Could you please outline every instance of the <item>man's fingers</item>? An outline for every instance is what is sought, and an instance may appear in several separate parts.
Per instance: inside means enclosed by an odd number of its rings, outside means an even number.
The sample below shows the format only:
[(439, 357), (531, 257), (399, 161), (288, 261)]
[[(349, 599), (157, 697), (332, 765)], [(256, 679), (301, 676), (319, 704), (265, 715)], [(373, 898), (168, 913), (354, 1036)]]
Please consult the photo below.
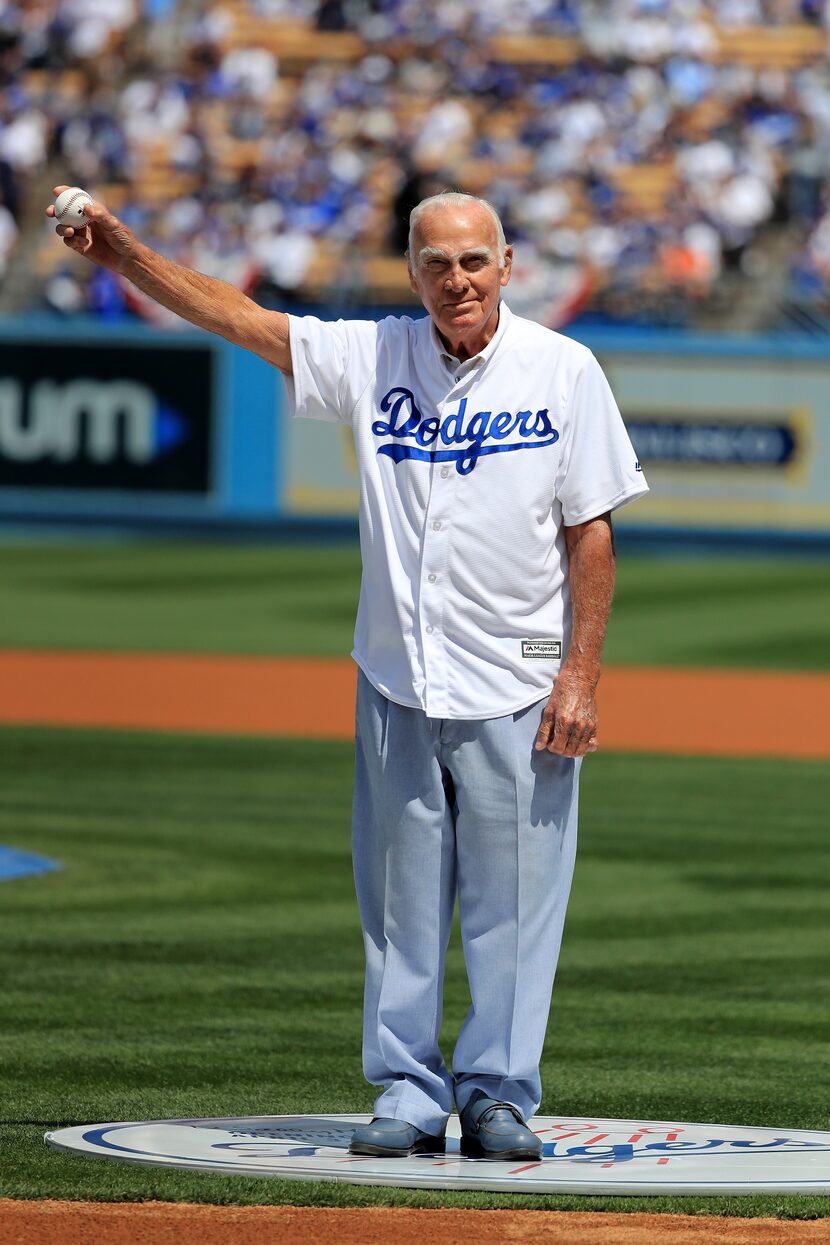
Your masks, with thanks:
[(558, 714), (551, 749), (562, 755), (571, 756), (577, 755), (582, 745), (587, 743), (594, 728), (594, 722), (579, 712), (569, 709)]
[(589, 728), (580, 733), (578, 737), (571, 738), (570, 747), (566, 755), (570, 756), (574, 758), (581, 757), (593, 752), (597, 751), (597, 739), (593, 730)]
[(70, 226), (59, 226), (56, 231), (65, 241), (78, 243), (81, 248), (85, 248), (90, 241), (88, 231), (84, 228), (74, 228)]
[(569, 755), (569, 748), (573, 742), (572, 736), (576, 725), (564, 712), (557, 713), (549, 703), (545, 708), (537, 737), (535, 747), (539, 750), (546, 750), (561, 755)]
[(596, 743), (592, 744), (587, 741), (580, 741), (570, 738), (567, 744), (564, 748), (558, 748), (552, 745), (548, 750), (553, 753), (571, 759), (575, 759), (586, 755), (587, 753), (596, 751), (597, 747)]
[(535, 746), (537, 750), (542, 750), (548, 747), (550, 742), (555, 723), (552, 711), (547, 706), (543, 712), (542, 720), (537, 735)]
[(571, 758), (582, 756), (597, 749), (597, 744), (594, 724), (590, 722), (581, 722), (577, 720), (569, 720), (559, 717), (556, 723), (556, 728), (548, 745), (548, 750), (553, 753)]
[(570, 725), (561, 714), (556, 717), (555, 729), (551, 740), (549, 744), (549, 750), (564, 755), (567, 750), (571, 734), (571, 730)]
[(597, 748), (596, 734), (597, 722), (593, 696), (587, 697), (578, 689), (576, 694), (562, 682), (558, 682), (545, 706), (535, 745), (536, 749), (571, 758), (583, 756)]
[(104, 205), (94, 200), (84, 207), (84, 214), (90, 221), (94, 221), (100, 225), (106, 230), (111, 230), (117, 227), (120, 223), (116, 217), (112, 215)]

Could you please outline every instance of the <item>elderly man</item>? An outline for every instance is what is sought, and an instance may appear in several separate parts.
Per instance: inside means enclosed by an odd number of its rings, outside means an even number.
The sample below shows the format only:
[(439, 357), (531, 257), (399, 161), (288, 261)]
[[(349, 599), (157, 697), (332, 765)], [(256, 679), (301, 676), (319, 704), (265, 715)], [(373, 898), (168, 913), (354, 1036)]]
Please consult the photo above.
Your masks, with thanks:
[[(464, 1155), (497, 1159), (539, 1158), (541, 1143), (526, 1125), (542, 1099), (539, 1067), (575, 854), (578, 777), (583, 756), (596, 748), (596, 689), (615, 576), (610, 511), (648, 490), (604, 376), (587, 348), (512, 314), (499, 297), (510, 278), (512, 253), (494, 209), (483, 200), (449, 191), (420, 203), (411, 214), (409, 273), (428, 317), (328, 323), (264, 310), (225, 284), (176, 265), (145, 247), (99, 203), (87, 209), (88, 229), (58, 228), (70, 248), (119, 273), (175, 313), (258, 354), (283, 372), (293, 414), (351, 424), (361, 481), (360, 525), (363, 573), (353, 655), (359, 667), (353, 833), (354, 870), (365, 944), (364, 1072), (381, 1089), (372, 1123), (355, 1129), (353, 1153), (396, 1156), (441, 1151), (452, 1105), (459, 1109)], [(448, 1068), (439, 1047), (445, 954), (456, 895), (472, 1002)]]

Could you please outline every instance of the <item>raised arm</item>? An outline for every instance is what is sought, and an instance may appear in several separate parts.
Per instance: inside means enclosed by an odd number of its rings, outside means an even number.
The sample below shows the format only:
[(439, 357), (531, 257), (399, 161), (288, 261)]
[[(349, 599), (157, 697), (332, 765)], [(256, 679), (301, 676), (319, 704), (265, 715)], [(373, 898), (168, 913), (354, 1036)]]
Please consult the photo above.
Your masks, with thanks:
[(601, 671), (603, 645), (612, 601), (615, 576), (615, 555), (610, 514), (605, 514), (585, 523), (564, 527), (568, 553), (573, 622), (570, 648), (545, 708), (535, 747), (570, 757), (577, 757), (596, 750), (597, 713), (596, 690)]
[[(82, 228), (58, 225), (57, 232), (69, 248), (90, 261), (120, 274), (157, 302), (190, 322), (255, 353), (287, 375), (291, 374), (288, 316), (281, 312), (265, 310), (233, 286), (172, 262), (138, 241), (132, 232), (102, 204), (94, 201), (83, 210), (91, 224)], [(47, 216), (55, 217), (54, 205), (46, 209)], [(68, 187), (60, 186), (53, 191), (57, 195)]]

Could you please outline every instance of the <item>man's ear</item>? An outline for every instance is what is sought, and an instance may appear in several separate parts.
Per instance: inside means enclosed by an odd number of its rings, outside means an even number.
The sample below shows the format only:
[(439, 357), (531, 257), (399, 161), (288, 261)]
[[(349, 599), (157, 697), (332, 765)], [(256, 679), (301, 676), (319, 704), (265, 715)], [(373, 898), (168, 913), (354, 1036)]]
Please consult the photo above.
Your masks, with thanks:
[(410, 289), (415, 293), (421, 294), (414, 269), (412, 255), (408, 249), (405, 253), (405, 257), (407, 261), (408, 274)]
[(513, 248), (509, 244), (505, 249), (505, 257), (503, 266), (500, 277), (500, 285), (503, 287), (507, 285), (510, 279), (512, 268)]

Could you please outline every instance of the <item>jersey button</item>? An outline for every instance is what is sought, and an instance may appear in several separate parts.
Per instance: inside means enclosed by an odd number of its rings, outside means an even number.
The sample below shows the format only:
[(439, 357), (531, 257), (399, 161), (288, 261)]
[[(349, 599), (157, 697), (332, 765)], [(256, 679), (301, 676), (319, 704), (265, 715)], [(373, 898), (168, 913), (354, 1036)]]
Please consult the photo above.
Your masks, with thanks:
[(434, 629), (432, 625), (427, 625), (425, 629), (427, 634), (432, 634)]
[(440, 472), (440, 476), (443, 478), (447, 478), (449, 476), (450, 470), (448, 467), (443, 467)]
[(440, 521), (437, 520), (432, 523), (432, 530), (436, 531), (440, 530), (442, 525)]
[(428, 581), (431, 583), (435, 583), (437, 578), (436, 574), (432, 573), (428, 575)]

